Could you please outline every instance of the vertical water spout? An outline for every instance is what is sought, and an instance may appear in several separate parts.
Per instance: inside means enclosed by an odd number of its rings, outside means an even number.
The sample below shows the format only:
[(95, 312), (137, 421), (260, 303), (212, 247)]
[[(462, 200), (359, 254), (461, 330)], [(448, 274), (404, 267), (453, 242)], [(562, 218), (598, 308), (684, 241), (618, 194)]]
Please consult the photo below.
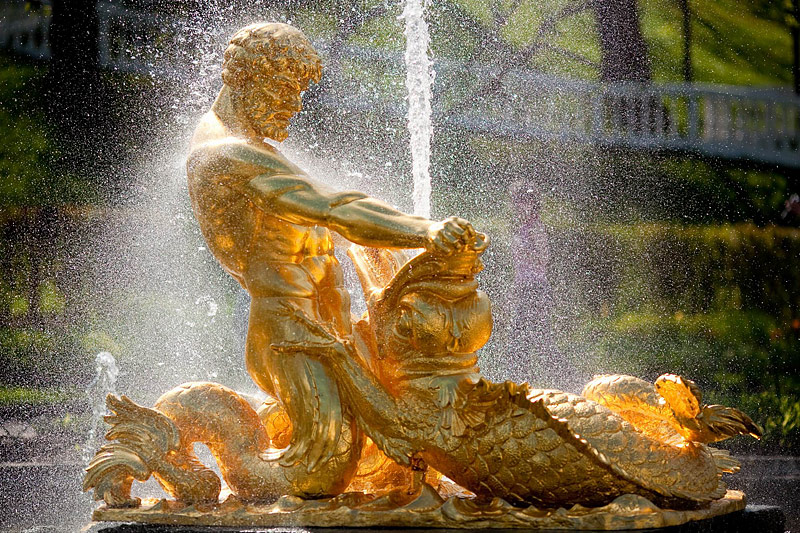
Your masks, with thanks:
[(412, 158), (412, 171), (414, 186), (413, 192), (414, 214), (430, 218), (430, 206), (431, 184), (429, 167), (430, 163), (432, 129), (431, 116), (431, 98), (434, 73), (431, 60), (428, 55), (430, 37), (427, 24), (424, 17), (424, 0), (407, 0), (402, 16), (405, 22), (406, 49), (405, 53), (406, 75), (406, 84), (408, 95), (408, 125), (410, 136), (410, 147)]
[(119, 371), (114, 356), (109, 352), (104, 351), (97, 354), (95, 359), (96, 375), (94, 379), (88, 386), (86, 391), (91, 405), (92, 413), (87, 439), (82, 450), (82, 458), (85, 464), (90, 461), (99, 447), (99, 431), (103, 426), (103, 417), (107, 414), (106, 401), (107, 394), (116, 394), (115, 386)]

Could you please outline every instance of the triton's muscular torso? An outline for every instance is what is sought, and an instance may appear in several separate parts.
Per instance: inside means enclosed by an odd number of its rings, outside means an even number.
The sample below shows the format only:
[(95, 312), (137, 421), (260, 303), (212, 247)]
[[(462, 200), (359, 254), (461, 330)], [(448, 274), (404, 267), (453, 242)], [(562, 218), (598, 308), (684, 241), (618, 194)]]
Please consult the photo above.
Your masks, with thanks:
[[(344, 489), (355, 472), (361, 452), (361, 433), (356, 429), (351, 415), (343, 411), (336, 386), (322, 363), (305, 353), (283, 354), (273, 350), (273, 344), (305, 342), (309, 335), (307, 329), (286, 316), (287, 309), (297, 309), (341, 334), (351, 333), (349, 294), (344, 288), (340, 265), (335, 257), (331, 233), (327, 228), (332, 208), (365, 196), (360, 193), (329, 193), (264, 141), (231, 129), (237, 127), (234, 119), (227, 125), (213, 109), (205, 115), (196, 129), (187, 163), (188, 185), (195, 215), (210, 249), (223, 268), (251, 294), (251, 300), (245, 357), (248, 373), (260, 388), (280, 401), (280, 408), (292, 423), (291, 443), (279, 457), (284, 468), (277, 470), (287, 491), (307, 498), (335, 494)], [(267, 470), (280, 467), (278, 462), (270, 465)]]
[[(320, 226), (296, 224), (269, 211), (270, 199), (295, 189), (297, 185), (295, 178), (308, 179), (302, 171), (269, 145), (257, 146), (232, 137), (221, 126), (216, 118), (209, 113), (197, 128), (188, 163), (189, 191), (196, 216), (210, 249), (221, 265), (255, 297), (319, 298), (321, 293), (340, 292), (342, 288), (341, 270), (333, 252), (333, 242), (329, 230)], [(273, 177), (268, 191), (260, 191), (261, 208), (255, 203), (247, 184), (257, 176)]]

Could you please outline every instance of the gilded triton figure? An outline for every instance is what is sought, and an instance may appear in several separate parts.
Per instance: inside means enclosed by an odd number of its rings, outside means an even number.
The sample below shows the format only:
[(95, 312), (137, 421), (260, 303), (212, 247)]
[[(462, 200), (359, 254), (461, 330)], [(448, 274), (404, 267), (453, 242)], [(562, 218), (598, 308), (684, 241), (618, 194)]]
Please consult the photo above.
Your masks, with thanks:
[(291, 117), (301, 110), (301, 93), (321, 77), (321, 62), (311, 44), (299, 30), (285, 24), (272, 23), (247, 26), (234, 34), (224, 55), (222, 76), (224, 84), (213, 106), (196, 127), (187, 164), (189, 189), (195, 214), (211, 251), (226, 271), (247, 290), (252, 298), (246, 348), (246, 361), (249, 374), (260, 388), (280, 401), (293, 427), (290, 447), (282, 452), (281, 465), (298, 467), (291, 475), (295, 493), (310, 496), (338, 493), (347, 486), (361, 449), (348, 409), (341, 405), (338, 388), (321, 362), (300, 351), (291, 354), (275, 353), (270, 344), (302, 340), (306, 333), (290, 320), (281, 319), (279, 310), (289, 302), (315, 320), (330, 324), (338, 335), (347, 335), (351, 331), (349, 295), (343, 286), (341, 269), (335, 257), (331, 229), (354, 243), (376, 247), (425, 248), (446, 253), (474, 245), (477, 236), (468, 221), (455, 217), (439, 222), (404, 214), (380, 201), (358, 192), (335, 192), (316, 181), (283, 156), (268, 139), (285, 141)]

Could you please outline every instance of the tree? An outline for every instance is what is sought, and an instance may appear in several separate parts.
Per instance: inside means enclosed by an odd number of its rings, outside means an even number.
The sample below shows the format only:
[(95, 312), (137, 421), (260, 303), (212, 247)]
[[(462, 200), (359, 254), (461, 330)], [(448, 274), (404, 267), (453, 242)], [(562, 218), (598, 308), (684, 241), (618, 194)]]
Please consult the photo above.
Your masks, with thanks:
[(600, 79), (605, 82), (622, 81), (635, 81), (646, 82), (651, 80), (651, 70), (646, 45), (641, 30), (638, 9), (637, 0), (600, 0), (593, 2), (596, 23), (602, 55)]
[(98, 42), (99, 21), (94, 0), (53, 0), (49, 37), (51, 56), (48, 76), (49, 110), (59, 136), (64, 139), (70, 139), (70, 156), (63, 162), (66, 167), (80, 168), (90, 162), (92, 148), (97, 144), (90, 141), (90, 137), (101, 137), (103, 124)]

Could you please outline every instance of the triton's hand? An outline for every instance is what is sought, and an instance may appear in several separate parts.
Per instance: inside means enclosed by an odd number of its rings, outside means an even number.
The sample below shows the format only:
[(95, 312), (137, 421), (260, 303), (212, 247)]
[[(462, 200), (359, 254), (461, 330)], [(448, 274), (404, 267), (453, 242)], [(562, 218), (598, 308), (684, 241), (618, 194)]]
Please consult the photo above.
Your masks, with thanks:
[(281, 314), (304, 327), (307, 333), (306, 338), (298, 341), (290, 341), (274, 343), (269, 346), (274, 350), (283, 353), (296, 353), (300, 352), (315, 355), (322, 359), (329, 357), (349, 355), (349, 351), (352, 347), (350, 339), (340, 339), (329, 331), (325, 326), (316, 323), (303, 311), (292, 304), (282, 303)]
[(285, 341), (287, 342), (274, 343), (270, 344), (270, 348), (276, 352), (283, 353), (302, 353), (314, 356), (322, 360), (331, 357), (347, 355), (347, 351), (344, 345), (337, 341), (330, 343), (323, 343), (303, 341)]
[(473, 249), (481, 252), (488, 245), (488, 241), (485, 235), (476, 232), (471, 223), (464, 219), (457, 217), (450, 217), (442, 221), (434, 223), (428, 228), (426, 243), (426, 249), (429, 251), (449, 255), (456, 251), (467, 249)]

